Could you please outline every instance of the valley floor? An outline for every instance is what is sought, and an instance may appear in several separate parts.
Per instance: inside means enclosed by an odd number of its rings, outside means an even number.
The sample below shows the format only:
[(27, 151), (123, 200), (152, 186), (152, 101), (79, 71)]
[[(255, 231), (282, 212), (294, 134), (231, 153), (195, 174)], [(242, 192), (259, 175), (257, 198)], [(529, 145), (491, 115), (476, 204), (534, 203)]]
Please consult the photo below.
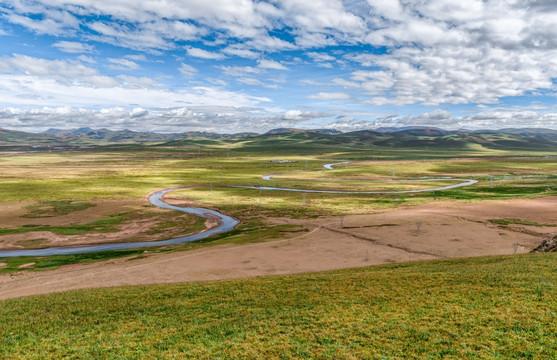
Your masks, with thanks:
[(95, 263), (67, 265), (55, 270), (39, 272), (24, 271), (0, 276), (0, 300), (11, 298), (86, 288), (163, 283), (189, 282), (308, 272), (399, 262), (447, 258), (526, 253), (547, 237), (557, 232), (557, 197), (547, 197), (538, 199), (473, 202), (475, 203), (435, 202), (420, 206), (402, 208), (370, 215), (346, 216), (341, 223), (340, 218), (322, 218), (311, 220), (283, 219), (275, 218), (271, 222), (305, 225), (309, 232), (293, 234), (291, 238), (244, 245), (229, 244), (182, 252), (151, 254), (146, 250), (145, 256), (115, 259)]

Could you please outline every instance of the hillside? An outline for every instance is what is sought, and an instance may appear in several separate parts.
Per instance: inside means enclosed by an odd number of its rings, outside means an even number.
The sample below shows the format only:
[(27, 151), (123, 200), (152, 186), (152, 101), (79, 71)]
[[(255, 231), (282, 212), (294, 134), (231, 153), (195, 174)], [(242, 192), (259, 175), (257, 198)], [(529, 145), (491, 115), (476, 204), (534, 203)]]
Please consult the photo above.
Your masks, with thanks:
[(3, 344), (0, 348), (0, 358), (13, 359), (41, 358), (50, 359), (66, 357), (84, 359), (113, 358), (171, 358), (224, 359), (252, 358), (279, 359), (316, 358), (325, 359), (415, 359), (438, 358), (465, 359), (554, 359), (557, 355), (557, 291), (556, 254), (527, 254), (529, 255), (419, 262), (302, 275), (260, 278), (192, 284), (161, 285), (85, 290), (4, 301), (0, 309), (0, 318), (9, 319), (0, 329)]

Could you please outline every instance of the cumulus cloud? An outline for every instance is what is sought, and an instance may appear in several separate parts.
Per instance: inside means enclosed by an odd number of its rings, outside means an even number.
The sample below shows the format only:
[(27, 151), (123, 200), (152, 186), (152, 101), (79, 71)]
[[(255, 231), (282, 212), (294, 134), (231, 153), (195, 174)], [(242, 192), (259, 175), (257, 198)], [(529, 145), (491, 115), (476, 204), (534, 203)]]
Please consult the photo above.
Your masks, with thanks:
[(530, 110), (501, 111), (484, 112), (467, 116), (455, 116), (445, 110), (440, 109), (415, 116), (385, 115), (370, 119), (362, 119), (357, 112), (351, 115), (337, 115), (315, 111), (289, 110), (281, 114), (250, 106), (241, 107), (230, 105), (190, 105), (175, 107), (155, 107), (151, 108), (114, 106), (97, 109), (89, 109), (68, 106), (52, 107), (37, 107), (26, 109), (11, 107), (0, 108), (0, 121), (5, 128), (33, 131), (42, 131), (52, 127), (59, 128), (72, 128), (85, 126), (102, 127), (113, 129), (130, 129), (138, 131), (176, 132), (191, 131), (210, 131), (220, 133), (231, 133), (248, 131), (263, 132), (279, 127), (306, 127), (305, 122), (311, 120), (322, 120), (320, 127), (348, 131), (364, 130), (387, 126), (419, 126), (438, 127), (451, 130), (464, 129), (474, 130), (483, 129), (522, 128), (528, 127), (557, 128), (557, 113), (542, 113)]
[[(284, 25), (291, 29), (299, 44), (314, 45), (325, 42), (330, 43), (349, 40), (355, 35), (361, 35), (364, 31), (364, 21), (358, 16), (346, 10), (341, 1), (319, 0), (317, 4), (309, 4), (291, 0), (273, 3), (254, 1), (238, 1), (222, 0), (204, 1), (198, 0), (167, 2), (162, 6), (158, 0), (149, 0), (130, 3), (126, 0), (114, 0), (109, 3), (86, 0), (67, 0), (62, 3), (54, 2), (37, 2), (29, 0), (21, 0), (10, 5), (3, 17), (9, 22), (24, 26), (38, 33), (55, 35), (62, 34), (70, 29), (75, 32), (82, 26), (99, 33), (91, 39), (136, 49), (147, 48), (163, 50), (174, 47), (173, 40), (193, 40), (212, 33), (206, 30), (211, 29), (228, 37), (240, 40), (242, 45), (228, 50), (239, 56), (249, 55), (252, 49), (276, 51), (295, 48), (296, 45), (271, 35), (271, 31), (284, 29)], [(91, 23), (81, 22), (78, 17), (90, 15), (97, 16), (101, 14), (119, 21), (112, 23), (99, 21)]]
[[(374, 110), (416, 104), (432, 109), (449, 104), (498, 104), (514, 97), (555, 93), (557, 74), (557, 29), (555, 22), (557, 7), (554, 1), (446, 0), (317, 0), (310, 2), (295, 0), (274, 1), (238, 0), (183, 0), (170, 2), (115, 0), (104, 2), (88, 0), (17, 0), (0, 4), (1, 27), (13, 34), (25, 27), (31, 33), (59, 37), (53, 45), (64, 52), (81, 55), (73, 60), (50, 60), (21, 55), (0, 57), (0, 100), (9, 105), (64, 105), (63, 99), (73, 106), (126, 106), (131, 99), (146, 108), (158, 102), (168, 107), (214, 103), (218, 105), (239, 104), (250, 106), (272, 99), (247, 95), (252, 86), (276, 88), (305, 84), (300, 99), (347, 100), (354, 103), (349, 94), (364, 101), (360, 105)], [(159, 82), (174, 76), (177, 70), (187, 77), (207, 71), (206, 67), (193, 68), (177, 53), (181, 50), (198, 61), (219, 60), (218, 72), (195, 77), (196, 85), (206, 82), (235, 89), (229, 92), (202, 85), (194, 88), (164, 85), (148, 77), (108, 76), (102, 72), (107, 67), (122, 71), (147, 71), (148, 66), (139, 67), (141, 61), (162, 61), (174, 68), (157, 74)], [(486, 119), (449, 116), (444, 119), (431, 117), (445, 114), (431, 112), (397, 120), (430, 123), (481, 124), (522, 121), (536, 125), (535, 114), (551, 125), (551, 116), (544, 113), (495, 112), (488, 109), (480, 114)], [(337, 119), (347, 128), (367, 126), (375, 119), (360, 120), (356, 115)], [(126, 51), (111, 52), (110, 59), (101, 62), (102, 43), (111, 44)], [(284, 121), (284, 109), (295, 108), (300, 104), (282, 104), (275, 121)], [(300, 76), (300, 72), (309, 69), (308, 62), (320, 69)], [(123, 56), (130, 49), (138, 50), (139, 54)], [(281, 69), (282, 79), (270, 78)], [(277, 95), (276, 102), (287, 96)], [(155, 60), (150, 55), (164, 55)], [(251, 85), (240, 89), (237, 84)]]
[[(366, 36), (366, 41), (371, 44), (393, 47), (392, 51), (385, 54), (348, 54), (346, 58), (372, 70), (353, 71), (349, 79), (343, 79), (345, 87), (357, 89), (370, 96), (368, 103), (374, 105), (396, 104), (401, 105), (420, 103), (427, 105), (478, 103), (497, 103), (502, 97), (519, 96), (540, 89), (551, 89), (557, 74), (557, 61), (554, 55), (556, 27), (547, 25), (552, 17), (540, 12), (532, 12), (528, 2), (514, 3), (474, 0), (465, 3), (445, 0), (430, 0), (423, 2), (401, 2), (397, 0), (368, 0), (375, 16), (372, 20), (374, 26)], [(552, 11), (554, 18), (556, 8), (542, 7), (548, 11)]]
[(292, 110), (288, 110), (290, 111), (286, 111), (282, 117), (283, 120), (298, 121), (307, 120), (311, 119), (327, 117), (332, 116), (330, 115), (322, 112), (316, 111), (310, 111)]
[(525, 128), (557, 128), (557, 113), (552, 112), (544, 113), (525, 109), (516, 111), (507, 111), (503, 110), (499, 111), (481, 112), (473, 115), (461, 116), (455, 116), (445, 110), (436, 110), (432, 112), (413, 116), (403, 116), (393, 115), (378, 117), (374, 126), (420, 126), (437, 127), (450, 130), (465, 129), (473, 130), (486, 129)]

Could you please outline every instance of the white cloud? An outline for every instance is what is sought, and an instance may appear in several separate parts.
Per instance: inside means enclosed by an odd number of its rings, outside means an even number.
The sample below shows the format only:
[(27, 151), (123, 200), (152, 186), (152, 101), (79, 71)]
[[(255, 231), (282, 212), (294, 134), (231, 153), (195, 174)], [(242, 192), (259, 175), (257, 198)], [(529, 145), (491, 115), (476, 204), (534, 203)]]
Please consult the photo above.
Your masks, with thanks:
[(147, 61), (147, 57), (143, 54), (129, 54), (131, 55), (126, 55), (125, 58), (135, 61)]
[(315, 99), (325, 100), (348, 99), (352, 97), (348, 94), (343, 92), (320, 92), (320, 93), (309, 95), (308, 98)]
[(36, 19), (26, 16), (27, 13), (25, 8), (23, 14), (19, 14), (11, 10), (6, 11), (4, 14), (0, 15), (8, 22), (25, 27), (38, 34), (59, 35), (73, 35), (79, 26), (79, 20), (69, 12), (61, 10), (49, 9), (43, 9), (44, 18), (40, 19)]
[[(305, 47), (310, 47), (312, 41), (307, 41), (306, 38), (310, 38), (314, 34), (325, 34), (332, 39), (340, 39), (344, 40), (350, 38), (350, 42), (357, 41), (357, 37), (365, 33), (365, 25), (362, 18), (345, 10), (343, 3), (339, 0), (315, 0), (310, 2), (294, 0), (284, 0), (281, 5), (293, 21), (292, 22), (298, 36), (297, 42), (306, 42)], [(319, 41), (318, 45), (322, 45), (322, 41)]]
[(179, 69), (180, 73), (186, 77), (193, 77), (198, 71), (197, 69), (187, 64), (182, 63), (180, 68)]
[[(166, 108), (123, 107), (119, 106), (90, 109), (66, 106), (56, 107), (37, 107), (29, 109), (21, 109), (13, 107), (0, 108), (0, 122), (7, 128), (36, 131), (46, 130), (51, 127), (60, 128), (72, 128), (86, 126), (97, 128), (144, 130), (166, 132), (197, 131), (212, 131), (220, 133), (230, 133), (248, 131), (262, 132), (279, 127), (299, 127), (301, 122), (313, 119), (330, 118), (332, 114), (308, 111), (290, 110), (280, 114), (262, 112), (260, 108), (247, 107), (204, 105), (206, 106), (185, 106)], [(456, 117), (444, 110), (435, 111), (414, 116), (386, 115), (373, 120), (364, 120), (354, 116), (339, 115), (322, 127), (346, 131), (370, 129), (385, 126), (420, 126), (439, 127), (451, 130), (464, 128), (472, 130), (487, 129), (536, 127), (543, 128), (557, 128), (557, 113), (541, 113), (531, 110), (486, 112), (462, 117)]]
[(94, 107), (99, 105), (106, 106), (117, 106), (126, 105), (132, 102), (145, 107), (169, 107), (180, 106), (184, 104), (231, 106), (250, 106), (271, 100), (267, 98), (250, 96), (234, 92), (203, 86), (173, 90), (168, 89), (154, 80), (146, 77), (120, 76), (116, 78), (103, 75), (93, 68), (84, 65), (77, 61), (49, 60), (20, 55), (0, 58), (0, 105), (7, 106), (11, 105), (24, 106), (59, 106)]
[(167, 132), (200, 131), (207, 131), (220, 133), (249, 132), (264, 132), (277, 127), (295, 127), (300, 121), (314, 117), (310, 114), (303, 113), (297, 118), (287, 119), (283, 115), (263, 112), (259, 108), (226, 106), (185, 106), (170, 108), (164, 108), (148, 109), (140, 107), (133, 108), (115, 107), (107, 107), (95, 110), (64, 106), (65, 107), (43, 107), (24, 110), (12, 107), (6, 108), (0, 108), (0, 122), (7, 128), (31, 131), (43, 131), (49, 128), (71, 128), (87, 126), (96, 128), (125, 129)]
[(84, 55), (81, 55), (77, 57), (77, 59), (83, 62), (91, 64), (95, 64), (96, 62), (92, 57)]
[(304, 111), (306, 112), (299, 110), (288, 110), (290, 111), (286, 111), (282, 117), (283, 120), (296, 121), (300, 121), (318, 118), (329, 117), (332, 115), (324, 113), (323, 112), (315, 111)]
[(236, 56), (245, 58), (254, 59), (259, 58), (260, 54), (258, 52), (250, 50), (236, 46), (228, 46), (221, 51), (225, 54), (232, 56)]
[(324, 62), (335, 61), (336, 59), (335, 57), (330, 55), (326, 53), (320, 52), (309, 52), (305, 54), (315, 61), (320, 62)]
[(256, 68), (249, 66), (218, 66), (218, 68), (222, 70), (224, 74), (228, 75), (229, 76), (235, 76), (237, 77), (244, 76), (247, 74), (256, 74), (260, 72), (260, 70)]
[(261, 59), (257, 61), (258, 63), (258, 68), (266, 69), (279, 70), (288, 70), (288, 68), (277, 61), (265, 59)]
[(108, 66), (113, 69), (126, 70), (135, 70), (139, 68), (138, 64), (132, 61), (126, 59), (120, 58), (121, 59), (112, 58), (107, 59), (110, 63)]
[(62, 41), (58, 41), (51, 46), (53, 46), (64, 52), (69, 53), (89, 53), (94, 52), (94, 47), (90, 45), (79, 42)]
[(225, 58), (226, 57), (222, 54), (208, 51), (203, 49), (190, 47), (186, 47), (187, 54), (190, 56), (205, 59), (220, 60)]
[(85, 38), (90, 40), (108, 43), (117, 46), (126, 47), (137, 50), (154, 49), (159, 49), (166, 50), (175, 48), (174, 44), (167, 41), (157, 28), (145, 27), (141, 27), (135, 28), (119, 24), (106, 23), (102, 22), (94, 22), (87, 24), (88, 28), (99, 34), (97, 35), (93, 34), (85, 35)]
[[(372, 104), (379, 105), (389, 103), (401, 105), (417, 103), (422, 103), (427, 105), (477, 103), (497, 103), (501, 97), (522, 95), (529, 91), (552, 87), (552, 78), (557, 77), (557, 59), (550, 53), (532, 50), (522, 53), (508, 52), (502, 49), (495, 49), (488, 47), (478, 47), (474, 48), (436, 48), (425, 50), (404, 48), (382, 56), (375, 56), (371, 61), (382, 70), (374, 71), (361, 70), (353, 72), (351, 78), (352, 83), (347, 82), (347, 87), (354, 86), (363, 92), (375, 96), (368, 101)], [(392, 96), (380, 96), (388, 93)]]
[(541, 113), (529, 110), (511, 111), (493, 111), (483, 112), (472, 115), (458, 117), (453, 115), (449, 111), (439, 110), (414, 116), (404, 116), (392, 115), (378, 118), (373, 127), (386, 126), (420, 126), (437, 127), (449, 130), (466, 129), (472, 130), (493, 129), (516, 128), (557, 128), (557, 113)]
[[(146, 58), (150, 54), (173, 55), (163, 51), (185, 49), (188, 55), (202, 59), (223, 60), (219, 68), (224, 75), (236, 78), (230, 84), (214, 82), (221, 74), (210, 73), (196, 78), (200, 84), (208, 79), (219, 86), (243, 84), (278, 87), (268, 82), (270, 70), (285, 70), (281, 86), (296, 86), (302, 78), (316, 77), (304, 82), (307, 86), (328, 85), (330, 90), (309, 89), (310, 98), (347, 100), (349, 92), (370, 106), (421, 104), (428, 106), (443, 104), (496, 104), (517, 96), (555, 92), (557, 75), (557, 29), (555, 22), (557, 7), (553, 1), (447, 0), (317, 0), (310, 2), (295, 0), (274, 1), (236, 0), (139, 1), (119, 0), (104, 2), (89, 0), (16, 0), (0, 6), (2, 28), (14, 32), (22, 26), (37, 34), (47, 34), (61, 37), (54, 45), (62, 51), (78, 54), (102, 50), (101, 46), (88, 41), (97, 41), (145, 52), (133, 55), (109, 55), (123, 58), (110, 60), (110, 66), (123, 70), (140, 70), (138, 63), (143, 61), (155, 64), (158, 59)], [(81, 99), (86, 104), (113, 106), (115, 102), (102, 93), (95, 103), (96, 90), (106, 88), (125, 105), (134, 94), (150, 104), (147, 93), (160, 100), (160, 94), (169, 95), (167, 103), (209, 100), (197, 98), (204, 91), (187, 88), (170, 91), (160, 84), (141, 78), (108, 77), (95, 67), (103, 69), (93, 58), (82, 55), (75, 60), (47, 60), (16, 55), (0, 58), (0, 69), (3, 73), (2, 91), (17, 104), (48, 104), (48, 98), (58, 103), (66, 94), (70, 102)], [(314, 65), (325, 68), (310, 74), (299, 74), (308, 64), (296, 56), (313, 60)], [(252, 97), (230, 92), (250, 104), (261, 101)], [(179, 70), (186, 76), (192, 76), (197, 70), (184, 65)], [(343, 124), (355, 124), (361, 120), (347, 116)], [(161, 71), (159, 79), (175, 75)], [(324, 47), (342, 45), (337, 52)], [(288, 110), (300, 104), (281, 104)], [(412, 121), (434, 121), (423, 116)], [(452, 117), (446, 121), (460, 121), (464, 119)], [(141, 94), (125, 93), (132, 88)], [(73, 96), (84, 88), (84, 95)]]

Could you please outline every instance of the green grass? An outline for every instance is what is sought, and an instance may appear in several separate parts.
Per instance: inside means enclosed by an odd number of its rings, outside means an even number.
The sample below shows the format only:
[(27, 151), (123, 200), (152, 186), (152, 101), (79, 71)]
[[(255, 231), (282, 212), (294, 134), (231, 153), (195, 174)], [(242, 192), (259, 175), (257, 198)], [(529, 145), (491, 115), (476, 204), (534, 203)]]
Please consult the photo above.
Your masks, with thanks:
[(66, 215), (73, 212), (80, 211), (87, 209), (95, 205), (90, 203), (84, 202), (75, 202), (71, 200), (57, 200), (55, 201), (42, 201), (37, 205), (31, 205), (27, 206), (28, 213), (23, 216), (29, 218), (34, 218), (53, 217)]
[(504, 218), (500, 219), (491, 219), (490, 222), (494, 224), (501, 225), (512, 225), (510, 224), (524, 225), (542, 227), (550, 227), (557, 226), (557, 225), (553, 224), (545, 224), (532, 221), (522, 220), (524, 219), (510, 218)]
[(11, 359), (146, 359), (176, 358), (215, 359), (555, 359), (557, 355), (557, 287), (557, 254), (527, 254), (529, 255), (418, 262), (321, 273), (192, 284), (181, 284), (84, 290), (3, 301), (0, 307), (0, 319), (7, 319), (0, 328), (0, 358)]

